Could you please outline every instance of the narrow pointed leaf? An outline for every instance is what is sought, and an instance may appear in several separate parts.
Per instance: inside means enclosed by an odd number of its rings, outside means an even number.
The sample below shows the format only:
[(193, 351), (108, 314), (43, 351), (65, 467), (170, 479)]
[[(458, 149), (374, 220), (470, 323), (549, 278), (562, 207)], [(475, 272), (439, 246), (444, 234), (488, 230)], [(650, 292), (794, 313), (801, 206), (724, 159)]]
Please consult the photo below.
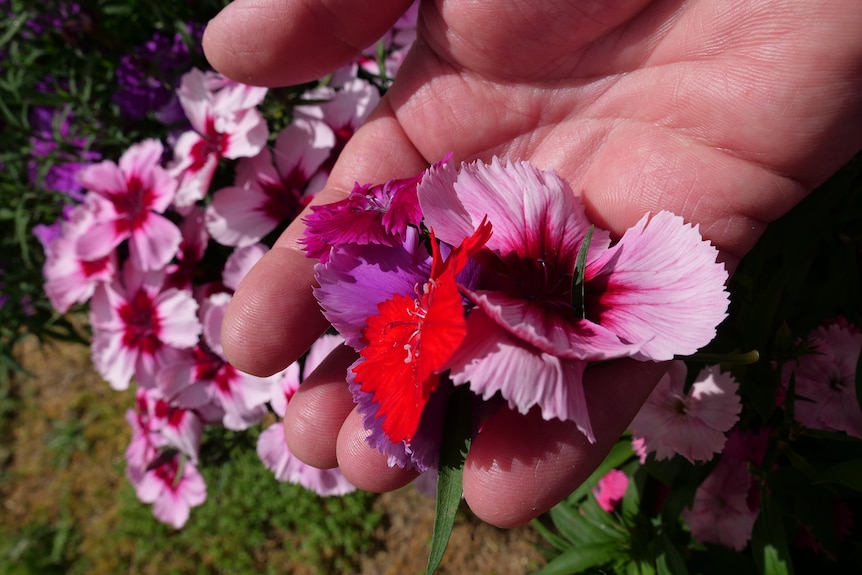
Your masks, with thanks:
[(443, 558), (454, 524), (456, 513), (462, 497), (462, 476), (464, 461), (470, 444), (469, 389), (465, 386), (460, 386), (455, 389), (450, 397), (440, 450), (437, 489), (435, 518), (428, 562), (426, 568), (426, 575), (430, 575), (436, 572)]
[(585, 292), (585, 283), (584, 279), (586, 264), (586, 260), (594, 229), (594, 225), (591, 225), (578, 251), (572, 280), (571, 301), (572, 306), (581, 313), (582, 318), (585, 318), (585, 308), (584, 304)]

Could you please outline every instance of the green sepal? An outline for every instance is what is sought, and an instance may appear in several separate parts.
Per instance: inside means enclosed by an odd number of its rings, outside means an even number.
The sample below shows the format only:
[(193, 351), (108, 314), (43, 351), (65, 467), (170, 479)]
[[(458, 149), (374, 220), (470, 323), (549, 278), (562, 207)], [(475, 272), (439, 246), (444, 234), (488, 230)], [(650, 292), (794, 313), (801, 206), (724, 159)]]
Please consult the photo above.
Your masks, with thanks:
[(575, 266), (572, 279), (571, 300), (572, 307), (579, 311), (582, 319), (584, 319), (586, 312), (584, 304), (585, 296), (585, 274), (586, 260), (595, 225), (591, 225), (577, 253)]
[(450, 395), (439, 456), (435, 517), (431, 545), (426, 571), (426, 575), (435, 573), (441, 562), (454, 526), (455, 518), (462, 496), (462, 475), (464, 462), (470, 445), (471, 430), (470, 417), (470, 395), (468, 386), (457, 386)]

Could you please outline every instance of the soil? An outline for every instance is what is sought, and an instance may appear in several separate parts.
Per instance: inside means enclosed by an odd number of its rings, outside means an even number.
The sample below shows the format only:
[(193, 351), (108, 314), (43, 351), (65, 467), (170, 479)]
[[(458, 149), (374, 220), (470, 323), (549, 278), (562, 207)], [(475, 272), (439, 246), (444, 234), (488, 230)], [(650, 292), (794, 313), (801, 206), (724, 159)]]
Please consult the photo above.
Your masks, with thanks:
[[(14, 417), (9, 442), (4, 438), (0, 447), (0, 468), (7, 466), (0, 485), (3, 502), (0, 524), (4, 529), (37, 521), (53, 523), (62, 520), (74, 523), (79, 538), (78, 551), (86, 555), (117, 522), (116, 493), (124, 484), (124, 453), (128, 439), (128, 428), (124, 418), (125, 411), (133, 404), (133, 391), (113, 391), (92, 368), (87, 347), (81, 345), (53, 342), (41, 345), (29, 339), (20, 348), (20, 360), (31, 375), (22, 389), (18, 410)], [(534, 572), (544, 563), (539, 548), (542, 540), (530, 525), (510, 530), (497, 529), (476, 519), (463, 504), (439, 573), (451, 575), (468, 574), (520, 575)], [(383, 520), (375, 535), (377, 550), (360, 560), (361, 573), (369, 575), (419, 574), (424, 572), (433, 522), (433, 507), (424, 495), (410, 488), (378, 496), (373, 506), (383, 513)], [(307, 572), (307, 567), (294, 569), (285, 564), (284, 573)], [(86, 450), (76, 449), (75, 441), (85, 442)]]

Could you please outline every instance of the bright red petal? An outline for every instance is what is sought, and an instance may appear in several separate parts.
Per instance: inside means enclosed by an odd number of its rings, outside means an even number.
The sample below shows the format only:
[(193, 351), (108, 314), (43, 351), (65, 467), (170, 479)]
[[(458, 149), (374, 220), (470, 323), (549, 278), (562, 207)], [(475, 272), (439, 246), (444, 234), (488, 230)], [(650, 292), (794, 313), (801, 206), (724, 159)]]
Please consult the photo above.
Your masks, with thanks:
[(466, 265), (468, 258), (482, 247), (490, 236), (491, 225), (483, 221), (476, 233), (453, 251), (446, 261), (442, 262), (437, 244), (432, 231), (433, 266), (432, 277), (423, 287), (424, 292), (419, 299), (398, 295), (378, 305), (378, 315), (368, 317), (363, 336), (367, 344), (360, 353), (365, 360), (354, 367), (355, 379), (363, 392), (374, 394), (374, 402), (379, 405), (377, 417), (384, 417), (382, 428), (392, 442), (406, 441), (410, 442), (418, 427), (424, 407), (439, 382), (439, 373), (466, 336), (466, 322), (462, 300), (455, 277)]

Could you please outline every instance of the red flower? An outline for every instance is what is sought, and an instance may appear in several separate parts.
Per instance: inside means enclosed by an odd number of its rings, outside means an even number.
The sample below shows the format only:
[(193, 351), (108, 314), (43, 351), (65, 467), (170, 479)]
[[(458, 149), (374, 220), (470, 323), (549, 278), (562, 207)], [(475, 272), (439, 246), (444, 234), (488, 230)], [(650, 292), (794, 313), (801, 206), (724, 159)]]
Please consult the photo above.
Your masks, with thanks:
[(464, 269), (470, 257), (481, 249), (491, 236), (491, 224), (484, 220), (475, 233), (443, 260), (433, 230), (431, 231), (432, 261), (431, 279), (423, 285), (418, 298), (397, 294), (387, 301), (378, 304), (378, 314), (367, 318), (367, 326), (363, 331), (363, 337), (367, 344), (359, 354), (365, 359), (352, 369), (363, 392), (372, 394), (379, 407), (377, 417), (384, 417), (382, 428), (392, 442), (411, 441), (418, 427), (422, 412), (431, 394), (438, 386), (441, 371), (466, 336), (466, 323), (462, 298), (456, 279), (457, 274)]

